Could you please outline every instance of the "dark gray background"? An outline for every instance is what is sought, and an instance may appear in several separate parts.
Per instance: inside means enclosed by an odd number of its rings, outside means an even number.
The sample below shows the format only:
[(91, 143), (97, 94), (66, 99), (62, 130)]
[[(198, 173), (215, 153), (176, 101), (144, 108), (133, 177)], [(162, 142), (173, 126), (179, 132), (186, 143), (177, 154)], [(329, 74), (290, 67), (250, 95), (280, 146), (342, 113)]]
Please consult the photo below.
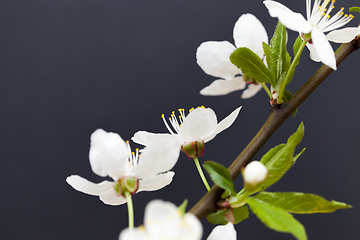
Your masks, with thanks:
[[(220, 120), (241, 104), (243, 109), (232, 127), (207, 144), (205, 154), (201, 161), (212, 160), (228, 166), (252, 138), (265, 120), (270, 108), (267, 95), (263, 90), (250, 100), (241, 100), (239, 91), (222, 97), (204, 97), (197, 93), (214, 79), (206, 74), (197, 66), (195, 56), (196, 48), (204, 41), (212, 40), (233, 42), (232, 35), (233, 26), (240, 15), (249, 12), (257, 16), (265, 26), (269, 35), (274, 31), (277, 21), (269, 16), (261, 1), (205, 0), (180, 1), (158, 0), (19, 0), (0, 2), (0, 98), (1, 119), (0, 130), (1, 191), (0, 206), (0, 230), (2, 239), (117, 239), (119, 232), (127, 226), (127, 205), (115, 207), (105, 205), (97, 198), (75, 191), (64, 181), (68, 175), (78, 174), (96, 183), (103, 180), (92, 172), (88, 161), (89, 137), (96, 128), (119, 133), (124, 139), (129, 139), (138, 130), (167, 132), (159, 116), (180, 108), (188, 109), (202, 104), (215, 110)], [(360, 88), (358, 69), (359, 51), (345, 60), (339, 67), (301, 106), (296, 117), (290, 117), (257, 155), (257, 160), (270, 148), (287, 140), (303, 120), (306, 128), (305, 138), (297, 150), (308, 148), (297, 163), (270, 191), (300, 191), (318, 194), (326, 198), (353, 204), (353, 209), (337, 211), (331, 214), (295, 215), (306, 227), (309, 239), (358, 239), (360, 198), (359, 191), (359, 99), (357, 95)], [(143, 192), (134, 196), (136, 226), (143, 224), (143, 209), (151, 199), (159, 198), (179, 204), (187, 197), (190, 209), (205, 192), (193, 163), (182, 154), (174, 170), (176, 174), (171, 185), (156, 192)], [(291, 236), (269, 230), (251, 213), (249, 219), (236, 226), (239, 239), (295, 239)], [(306, 48), (295, 76), (288, 88), (294, 93), (321, 64), (310, 62)], [(297, 12), (305, 13), (305, 1), (281, 1)], [(359, 5), (358, 1), (338, 1), (335, 9)], [(213, 226), (203, 220), (205, 240)], [(298, 34), (289, 30), (289, 43), (293, 42)], [(354, 14), (356, 19), (348, 25), (355, 26), (360, 22), (360, 14)], [(235, 183), (239, 191), (243, 182), (240, 178)]]

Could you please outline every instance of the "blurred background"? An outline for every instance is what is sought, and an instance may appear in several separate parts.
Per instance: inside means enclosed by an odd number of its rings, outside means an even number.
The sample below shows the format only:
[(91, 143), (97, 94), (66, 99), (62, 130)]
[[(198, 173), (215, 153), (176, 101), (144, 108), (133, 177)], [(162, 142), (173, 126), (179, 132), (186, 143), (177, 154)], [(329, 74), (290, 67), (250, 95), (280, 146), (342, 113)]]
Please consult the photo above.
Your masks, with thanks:
[[(160, 117), (162, 113), (166, 115), (179, 108), (189, 109), (201, 105), (212, 108), (220, 121), (238, 106), (243, 106), (239, 116), (232, 126), (206, 145), (205, 155), (199, 161), (213, 160), (227, 167), (254, 136), (267, 117), (270, 107), (267, 95), (263, 90), (251, 99), (241, 100), (241, 91), (218, 97), (206, 97), (199, 94), (200, 90), (212, 82), (215, 78), (205, 74), (196, 63), (195, 50), (204, 41), (233, 41), (232, 34), (234, 24), (242, 14), (251, 12), (263, 23), (270, 38), (278, 21), (270, 17), (261, 0), (185, 0), (181, 1), (149, 0), (18, 0), (0, 2), (0, 107), (1, 111), (0, 130), (0, 184), (1, 188), (0, 209), (0, 231), (3, 239), (117, 239), (121, 230), (127, 227), (127, 206), (123, 205), (114, 207), (103, 204), (98, 198), (76, 191), (65, 182), (67, 176), (76, 174), (95, 182), (104, 180), (91, 171), (88, 156), (91, 133), (99, 128), (120, 134), (123, 139), (130, 139), (136, 131), (167, 132)], [(296, 151), (307, 148), (293, 168), (268, 191), (296, 191), (318, 194), (329, 200), (333, 199), (351, 204), (354, 209), (340, 210), (330, 214), (294, 215), (306, 228), (309, 239), (359, 239), (360, 187), (359, 175), (360, 161), (359, 95), (360, 81), (358, 72), (360, 52), (355, 52), (338, 67), (300, 107), (296, 117), (290, 117), (270, 139), (256, 157), (258, 159), (271, 148), (283, 142), (296, 130), (302, 120), (305, 124), (305, 137)], [(143, 211), (147, 203), (153, 199), (162, 199), (180, 205), (187, 197), (189, 210), (206, 192), (193, 163), (182, 153), (174, 169), (176, 175), (170, 185), (156, 192), (141, 192), (133, 197), (135, 208), (135, 227), (143, 223)], [(294, 239), (291, 235), (272, 231), (263, 225), (251, 212), (249, 219), (237, 225), (238, 239)], [(322, 64), (310, 61), (306, 48), (289, 89), (294, 93)], [(296, 12), (305, 13), (305, 1), (280, 1)], [(337, 1), (336, 9), (358, 5), (358, 0)], [(292, 45), (298, 34), (289, 30), (289, 51), (292, 56)], [(204, 240), (214, 227), (204, 219)], [(355, 19), (347, 26), (357, 26), (360, 21), (360, 14), (355, 13)], [(243, 183), (241, 179), (236, 179), (235, 188), (240, 191)]]

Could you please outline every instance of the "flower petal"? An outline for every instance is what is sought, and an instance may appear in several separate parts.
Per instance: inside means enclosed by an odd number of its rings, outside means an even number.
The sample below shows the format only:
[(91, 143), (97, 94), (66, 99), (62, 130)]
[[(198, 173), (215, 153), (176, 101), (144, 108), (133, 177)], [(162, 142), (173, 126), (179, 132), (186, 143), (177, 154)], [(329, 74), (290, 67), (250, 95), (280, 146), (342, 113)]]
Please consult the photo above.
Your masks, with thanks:
[(169, 141), (163, 141), (149, 146), (144, 148), (142, 152), (140, 157), (139, 162), (134, 168), (134, 175), (141, 179), (153, 178), (160, 173), (166, 172), (172, 168), (176, 163), (178, 159), (180, 153), (180, 149), (177, 141), (171, 140)]
[(207, 142), (213, 139), (217, 134), (231, 126), (237, 117), (242, 107), (241, 106), (236, 109), (229, 115), (219, 123), (211, 134), (212, 135), (206, 136), (208, 137), (203, 138), (204, 142)]
[(128, 229), (125, 229), (120, 233), (119, 240), (149, 240), (152, 238), (149, 238), (146, 234), (146, 233), (143, 228), (136, 228), (132, 229), (126, 228)]
[(196, 54), (197, 62), (204, 72), (215, 77), (219, 77), (227, 80), (235, 78), (234, 76), (242, 72), (230, 62), (229, 58), (231, 54), (236, 48), (230, 43), (226, 41), (218, 42), (213, 41), (209, 41), (201, 44), (198, 48)]
[(222, 239), (231, 240), (236, 240), (237, 238), (237, 233), (232, 223), (229, 223), (225, 225), (221, 225), (214, 228), (208, 237), (207, 240), (218, 240)]
[(128, 152), (126, 144), (122, 138), (118, 134), (109, 132), (109, 133), (101, 129), (97, 129), (91, 136), (91, 144), (89, 156), (91, 167), (94, 173), (100, 176), (104, 177), (108, 175), (114, 179), (122, 178), (121, 177), (128, 174)]
[(346, 43), (351, 41), (358, 35), (360, 35), (360, 27), (349, 27), (347, 28), (342, 29), (338, 30), (335, 30), (331, 32), (326, 36), (328, 40), (337, 43)]
[(285, 6), (275, 1), (264, 1), (265, 6), (268, 8), (270, 16), (273, 17), (277, 17), (282, 24), (287, 28), (291, 29), (291, 30), (303, 33), (308, 33), (312, 30), (312, 26), (301, 14), (297, 13), (294, 12)]
[[(183, 220), (181, 226), (180, 233), (181, 231), (181, 236), (179, 236), (179, 239), (182, 240), (200, 240), (202, 236), (203, 232), (203, 228), (200, 221), (199, 220), (196, 216), (191, 213), (187, 213), (183, 216)], [(219, 238), (218, 240), (222, 239), (226, 239), (227, 240), (226, 238)]]
[(114, 188), (112, 188), (105, 192), (100, 194), (100, 200), (104, 202), (105, 204), (112, 205), (119, 205), (123, 204), (127, 202), (126, 198), (122, 197), (121, 195), (117, 195), (117, 194)]
[(229, 80), (225, 80), (219, 79), (214, 81), (208, 86), (204, 88), (200, 91), (200, 94), (210, 96), (214, 96), (225, 95), (231, 93), (231, 92), (244, 89), (246, 86), (246, 82), (244, 81), (242, 77), (236, 77), (233, 79)]
[(259, 84), (249, 84), (247, 89), (243, 91), (243, 92), (241, 96), (242, 99), (247, 99), (252, 97), (256, 95), (262, 88), (263, 87)]
[(104, 181), (97, 184), (94, 183), (89, 181), (88, 180), (77, 175), (72, 175), (68, 177), (67, 176), (66, 182), (78, 191), (91, 195), (98, 196), (103, 193), (109, 190), (109, 189), (113, 189), (113, 182), (108, 181)]
[(315, 27), (311, 33), (313, 45), (315, 52), (316, 56), (318, 56), (322, 63), (335, 70), (336, 70), (336, 61), (334, 52), (330, 44), (325, 35), (322, 31)]
[(137, 193), (143, 191), (155, 191), (160, 189), (170, 184), (172, 180), (175, 173), (171, 171), (161, 174), (159, 174), (151, 178), (143, 179), (139, 181), (139, 188), (137, 192)]
[(174, 135), (166, 133), (159, 133), (161, 134), (152, 133), (144, 131), (139, 131), (134, 134), (134, 136), (130, 139), (136, 143), (146, 146), (152, 145), (152, 144), (164, 141), (167, 141), (175, 138), (176, 140), (177, 136), (178, 135)]
[(217, 125), (217, 119), (215, 114), (213, 110), (209, 108), (197, 108), (190, 112), (186, 117), (180, 129), (179, 134), (183, 142), (189, 142), (198, 140), (210, 135), (213, 132)]
[(306, 44), (306, 45), (310, 52), (310, 57), (313, 61), (318, 62), (322, 61), (321, 60), (317, 54), (313, 44), (307, 43)]
[(252, 14), (248, 13), (249, 14), (244, 14), (239, 18), (235, 24), (233, 32), (233, 36), (235, 41), (236, 48), (245, 47), (250, 49), (262, 58), (264, 54), (262, 46), (262, 42), (268, 43), (268, 36), (266, 31), (264, 27), (260, 21)]
[(144, 224), (147, 232), (151, 237), (151, 239), (174, 239), (174, 236), (179, 236), (179, 227), (181, 223), (181, 217), (177, 208), (174, 204), (160, 200), (154, 200), (147, 204), (145, 209)]

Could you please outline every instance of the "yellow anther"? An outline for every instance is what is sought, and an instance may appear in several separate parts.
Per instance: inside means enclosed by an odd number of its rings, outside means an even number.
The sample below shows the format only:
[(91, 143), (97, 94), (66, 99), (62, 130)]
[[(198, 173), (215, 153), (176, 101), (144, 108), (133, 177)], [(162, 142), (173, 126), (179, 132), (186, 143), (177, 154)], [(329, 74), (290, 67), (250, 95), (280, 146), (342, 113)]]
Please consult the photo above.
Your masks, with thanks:
[(346, 13), (344, 17), (348, 17), (348, 15)]
[(193, 111), (194, 109), (195, 108), (191, 108), (190, 110), (189, 108), (189, 112)]
[(354, 18), (354, 17), (351, 13), (349, 16), (350, 18)]
[(327, 18), (330, 18), (330, 15), (327, 15)]
[(164, 114), (163, 115), (162, 113), (161, 118), (164, 118)]
[(126, 143), (129, 144), (129, 140), (126, 140)]

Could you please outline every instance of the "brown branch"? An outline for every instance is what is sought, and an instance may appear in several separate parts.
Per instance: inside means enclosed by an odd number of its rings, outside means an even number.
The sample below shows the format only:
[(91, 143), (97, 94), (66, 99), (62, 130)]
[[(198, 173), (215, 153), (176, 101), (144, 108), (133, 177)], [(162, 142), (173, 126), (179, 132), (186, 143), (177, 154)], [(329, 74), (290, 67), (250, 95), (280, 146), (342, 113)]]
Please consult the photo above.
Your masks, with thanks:
[[(326, 78), (333, 70), (323, 64), (313, 75), (293, 96), (289, 101), (280, 108), (272, 108), (268, 117), (264, 124), (255, 136), (251, 141), (234, 161), (229, 168), (233, 180), (240, 174), (241, 168), (250, 162), (250, 161), (277, 129), (291, 114)], [(208, 193), (203, 196), (203, 197), (190, 211), (200, 219), (201, 219), (211, 213), (215, 212), (218, 208), (216, 204), (223, 192), (224, 191), (215, 184)], [(360, 41), (358, 37), (349, 43), (343, 44), (339, 47), (335, 53), (336, 60), (338, 65), (349, 55), (356, 50), (360, 48)]]

